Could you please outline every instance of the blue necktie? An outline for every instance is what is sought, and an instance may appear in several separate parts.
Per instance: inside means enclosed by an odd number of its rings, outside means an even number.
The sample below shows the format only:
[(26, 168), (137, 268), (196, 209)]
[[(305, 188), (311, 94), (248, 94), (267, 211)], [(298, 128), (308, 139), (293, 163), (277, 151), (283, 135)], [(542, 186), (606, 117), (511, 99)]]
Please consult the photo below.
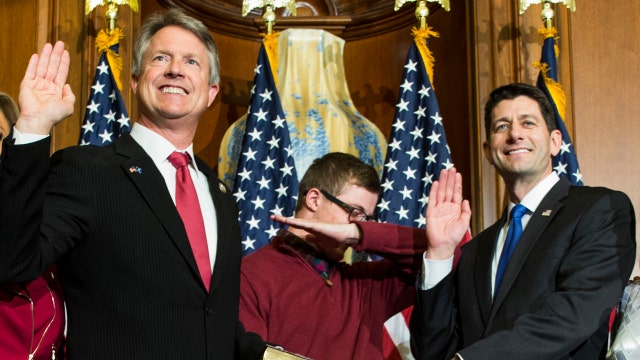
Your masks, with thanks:
[(523, 231), (521, 219), (528, 209), (519, 203), (511, 211), (510, 222), (504, 246), (500, 257), (496, 274), (494, 292), (494, 297), (498, 292), (501, 281), (508, 263), (513, 252)]

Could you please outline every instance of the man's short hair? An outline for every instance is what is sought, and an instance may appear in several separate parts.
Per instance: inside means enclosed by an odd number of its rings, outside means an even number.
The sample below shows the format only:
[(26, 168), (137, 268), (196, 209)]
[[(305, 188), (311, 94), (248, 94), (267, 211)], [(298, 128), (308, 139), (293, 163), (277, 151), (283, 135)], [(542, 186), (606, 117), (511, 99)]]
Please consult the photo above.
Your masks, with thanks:
[(492, 119), (491, 116), (492, 111), (502, 100), (512, 100), (520, 96), (525, 96), (537, 102), (549, 132), (556, 129), (555, 111), (552, 105), (546, 95), (543, 91), (534, 86), (522, 83), (514, 83), (499, 87), (492, 91), (486, 103), (484, 117), (486, 138), (489, 139)]
[(214, 40), (208, 28), (200, 21), (188, 15), (177, 9), (171, 9), (164, 12), (157, 12), (148, 17), (141, 26), (140, 31), (134, 46), (133, 55), (132, 74), (137, 77), (141, 74), (143, 58), (145, 53), (148, 48), (152, 38), (158, 31), (168, 26), (176, 26), (186, 30), (194, 34), (206, 47), (209, 66), (209, 85), (218, 84), (220, 80), (220, 68), (217, 48)]
[(377, 194), (381, 192), (381, 187), (377, 172), (373, 167), (354, 156), (349, 154), (338, 152), (333, 152), (327, 154), (320, 158), (314, 160), (303, 177), (299, 185), (299, 192), (296, 211), (299, 211), (304, 205), (304, 197), (311, 188), (316, 188), (324, 190), (335, 196), (342, 194), (346, 187), (350, 185), (355, 185)]
[(0, 110), (8, 121), (10, 126), (14, 126), (17, 121), (18, 116), (19, 112), (18, 108), (14, 100), (7, 94), (3, 92), (0, 92)]

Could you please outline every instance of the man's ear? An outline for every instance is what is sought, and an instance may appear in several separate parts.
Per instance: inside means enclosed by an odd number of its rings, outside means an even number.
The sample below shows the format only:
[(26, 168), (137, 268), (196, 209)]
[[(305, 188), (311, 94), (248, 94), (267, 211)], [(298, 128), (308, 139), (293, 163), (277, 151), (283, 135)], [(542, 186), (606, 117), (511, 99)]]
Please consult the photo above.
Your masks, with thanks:
[(308, 210), (313, 212), (317, 211), (322, 196), (320, 190), (317, 188), (312, 188), (307, 191), (304, 201), (305, 206)]
[(133, 93), (136, 94), (137, 88), (137, 80), (138, 82), (137, 76), (133, 75), (131, 77), (131, 88)]
[(557, 128), (550, 133), (550, 152), (552, 156), (552, 157), (557, 155), (560, 151), (562, 144), (562, 133)]
[(493, 165), (493, 160), (491, 156), (491, 151), (489, 144), (487, 140), (485, 140), (482, 145), (483, 145), (483, 150), (485, 157), (490, 164)]
[(211, 106), (211, 105), (219, 91), (219, 84), (209, 85), (209, 90), (208, 94), (209, 96), (208, 107)]

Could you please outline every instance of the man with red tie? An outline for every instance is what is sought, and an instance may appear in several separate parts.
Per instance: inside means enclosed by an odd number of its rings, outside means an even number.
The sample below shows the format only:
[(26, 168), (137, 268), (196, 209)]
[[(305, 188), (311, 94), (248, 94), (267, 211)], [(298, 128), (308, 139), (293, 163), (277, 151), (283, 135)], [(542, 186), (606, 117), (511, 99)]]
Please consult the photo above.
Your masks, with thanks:
[(68, 311), (68, 355), (70, 359), (255, 359), (261, 356), (265, 345), (256, 334), (246, 333), (238, 320), (240, 251), (241, 244), (235, 202), (229, 190), (216, 177), (208, 166), (194, 155), (192, 144), (200, 116), (214, 100), (219, 90), (219, 64), (215, 43), (208, 30), (201, 22), (175, 9), (153, 15), (142, 25), (135, 45), (131, 86), (139, 106), (138, 118), (131, 132), (105, 147), (73, 147), (56, 152), (49, 163), (50, 132), (54, 125), (72, 113), (75, 98), (66, 81), (69, 68), (69, 55), (62, 43), (46, 44), (40, 54), (32, 56), (21, 84), (20, 98), (21, 112), (12, 137), (4, 142), (0, 191), (0, 255), (0, 281), (22, 282), (35, 278), (50, 264), (57, 262)]

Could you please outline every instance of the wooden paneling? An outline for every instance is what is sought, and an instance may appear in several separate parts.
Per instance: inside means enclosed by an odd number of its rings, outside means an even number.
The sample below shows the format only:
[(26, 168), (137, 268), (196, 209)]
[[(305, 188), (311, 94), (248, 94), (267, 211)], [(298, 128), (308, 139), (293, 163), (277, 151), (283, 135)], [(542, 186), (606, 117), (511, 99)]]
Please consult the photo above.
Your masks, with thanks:
[[(0, 30), (3, 34), (0, 50), (0, 59), (3, 65), (0, 75), (2, 90), (9, 93), (17, 100), (19, 86), (31, 54), (38, 52), (46, 42), (64, 41), (70, 54), (72, 66), (68, 81), (77, 97), (87, 73), (83, 71), (73, 71), (82, 68), (84, 53), (84, 30), (82, 13), (78, 1), (28, 0), (21, 1), (9, 0), (0, 0), (0, 8), (5, 16), (0, 24)], [(55, 127), (52, 138), (52, 146), (54, 150), (71, 144), (70, 139), (78, 133), (79, 123), (73, 116)], [(76, 115), (81, 108), (77, 100), (75, 108)], [(77, 143), (77, 134), (74, 139)]]
[[(540, 5), (534, 5), (522, 16), (517, 13), (518, 0), (453, 1), (451, 11), (433, 10), (428, 22), (442, 37), (430, 39), (429, 46), (435, 57), (435, 85), (453, 158), (464, 175), (467, 196), (472, 200), (474, 233), (493, 222), (503, 209), (504, 191), (501, 181), (480, 152), (484, 138), (483, 105), (489, 92), (497, 86), (514, 81), (533, 83), (538, 71), (531, 64), (539, 59), (541, 42), (536, 30), (543, 25), (539, 17)], [(640, 110), (636, 99), (640, 97), (640, 67), (636, 64), (640, 58), (640, 2), (630, 1), (612, 7), (611, 2), (603, 0), (578, 1), (576, 13), (570, 13), (561, 5), (556, 5), (556, 25), (560, 32), (560, 79), (569, 100), (567, 126), (572, 134), (585, 183), (623, 190), (630, 195), (635, 205), (640, 207), (640, 188), (634, 185), (639, 172), (640, 152), (631, 136), (639, 132), (640, 126), (634, 117)], [(65, 41), (71, 54), (72, 66), (69, 81), (77, 98), (75, 114), (54, 129), (54, 149), (76, 144), (97, 58), (93, 41), (98, 29), (104, 27), (104, 11), (97, 10), (89, 16), (84, 15), (84, 2), (73, 0), (0, 0), (2, 14), (30, 14), (30, 16), (5, 16), (0, 28), (4, 35), (0, 44), (0, 56), (3, 66), (0, 72), (0, 89), (16, 96), (29, 56), (40, 48), (44, 42), (60, 39)], [(348, 85), (354, 102), (360, 112), (379, 126), (383, 133), (389, 134), (406, 54), (411, 40), (410, 30), (416, 23), (410, 10), (403, 9), (392, 22), (392, 28), (384, 29), (379, 16), (374, 17), (377, 30), (369, 37), (345, 27), (344, 34), (352, 37), (345, 43), (344, 62)], [(239, 36), (230, 31), (212, 31), (218, 45), (221, 61), (221, 92), (203, 118), (195, 142), (195, 151), (212, 166), (216, 166), (219, 143), (226, 128), (246, 111), (259, 44), (259, 32), (253, 19), (245, 19), (245, 31), (256, 31), (252, 36)], [(123, 94), (132, 118), (135, 119), (136, 110), (129, 86), (131, 47), (141, 18), (164, 7), (165, 0), (141, 0), (139, 15), (121, 7), (119, 23), (127, 35), (120, 46), (124, 61)], [(329, 6), (324, 11), (341, 17), (340, 11), (355, 11), (362, 28), (362, 15), (368, 2), (359, 1), (349, 5)], [(384, 13), (379, 7), (372, 5), (371, 14)], [(195, 0), (184, 0), (190, 4), (201, 4)], [(223, 2), (207, 2), (208, 6)]]
[[(627, 1), (622, 3), (603, 1), (582, 1), (577, 4), (577, 11), (570, 15), (571, 39), (571, 58), (573, 78), (573, 93), (575, 128), (575, 145), (584, 182), (588, 185), (608, 187), (624, 191), (630, 196), (637, 212), (640, 208), (640, 188), (637, 183), (640, 173), (640, 147), (634, 136), (640, 135), (640, 122), (637, 118), (640, 113), (640, 40), (640, 1)], [(640, 273), (636, 267), (635, 274)]]
[[(71, 66), (68, 81), (76, 97), (76, 102), (74, 108), (74, 114), (69, 118), (56, 125), (52, 134), (52, 150), (55, 150), (77, 144), (87, 99), (89, 86), (93, 76), (93, 70), (89, 73), (87, 62), (91, 53), (86, 49), (93, 49), (87, 36), (89, 20), (84, 14), (84, 2), (68, 0), (52, 1), (52, 17), (49, 25), (50, 31), (46, 41), (53, 42), (60, 40), (64, 42), (70, 54)], [(40, 51), (39, 47), (32, 51)]]
[[(47, 1), (43, 4), (38, 0), (26, 0), (22, 1), (10, 0), (0, 0), (0, 8), (4, 18), (0, 22), (0, 31), (3, 35), (0, 39), (0, 63), (2, 64), (0, 74), (0, 90), (11, 95), (17, 102), (19, 87), (30, 56), (40, 44), (41, 31), (46, 35), (47, 31), (46, 26), (38, 26), (42, 23), (46, 24), (49, 14)], [(30, 14), (30, 16), (18, 16), (18, 14)]]
[[(76, 97), (76, 101), (73, 115), (56, 126), (52, 134), (52, 151), (77, 144), (85, 108), (97, 60), (97, 55), (93, 40), (98, 30), (104, 26), (104, 10), (100, 6), (89, 16), (84, 15), (84, 2), (75, 0), (21, 0), (0, 0), (0, 11), (6, 15), (0, 23), (0, 30), (4, 34), (0, 46), (0, 60), (3, 65), (0, 75), (1, 90), (9, 93), (17, 99), (19, 86), (31, 54), (39, 52), (43, 45), (47, 42), (63, 41), (70, 54), (71, 66), (68, 81)], [(140, 22), (131, 17), (129, 9), (119, 11), (122, 22), (131, 25), (124, 30), (128, 34), (121, 47), (125, 59), (129, 58), (128, 39), (132, 38), (131, 31)], [(131, 105), (130, 91), (128, 87), (122, 90), (129, 109)], [(129, 62), (125, 61), (124, 75), (130, 73)], [(128, 84), (127, 78), (123, 83)]]

